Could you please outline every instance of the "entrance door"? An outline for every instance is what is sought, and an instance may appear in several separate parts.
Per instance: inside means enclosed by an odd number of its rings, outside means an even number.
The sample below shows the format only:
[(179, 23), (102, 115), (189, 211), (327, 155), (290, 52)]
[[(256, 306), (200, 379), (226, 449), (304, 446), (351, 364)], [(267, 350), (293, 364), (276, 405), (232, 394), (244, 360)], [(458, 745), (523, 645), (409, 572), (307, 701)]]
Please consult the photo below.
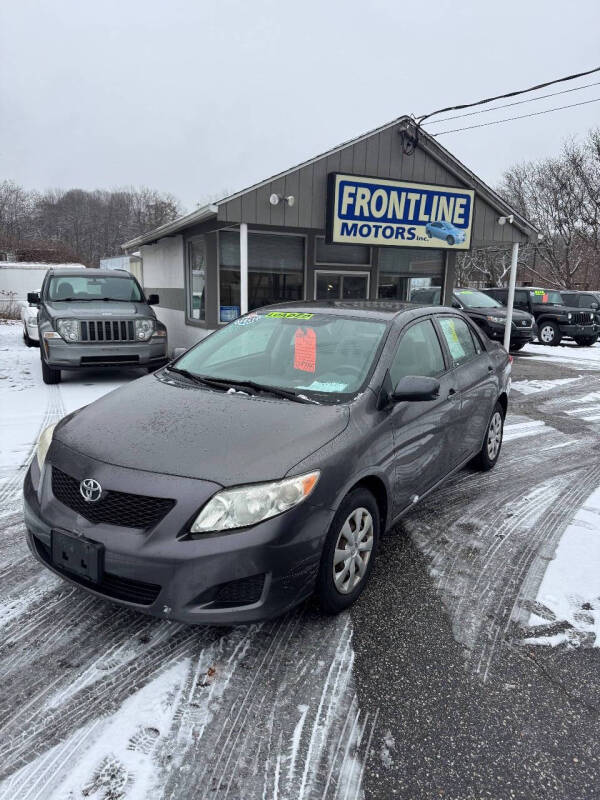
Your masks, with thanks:
[(315, 271), (315, 300), (357, 300), (368, 299), (369, 287), (369, 273), (349, 272), (343, 272), (337, 271), (333, 272)]

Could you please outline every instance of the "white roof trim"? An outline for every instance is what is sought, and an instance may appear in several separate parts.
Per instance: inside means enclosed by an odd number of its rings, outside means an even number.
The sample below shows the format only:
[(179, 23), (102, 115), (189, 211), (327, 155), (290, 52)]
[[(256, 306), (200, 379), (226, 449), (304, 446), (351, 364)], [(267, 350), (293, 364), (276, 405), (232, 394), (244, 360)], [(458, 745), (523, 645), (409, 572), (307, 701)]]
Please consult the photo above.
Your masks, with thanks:
[(138, 248), (143, 245), (160, 238), (172, 235), (184, 228), (217, 216), (218, 207), (215, 204), (208, 204), (184, 216), (149, 231), (122, 244), (121, 248), (126, 251)]

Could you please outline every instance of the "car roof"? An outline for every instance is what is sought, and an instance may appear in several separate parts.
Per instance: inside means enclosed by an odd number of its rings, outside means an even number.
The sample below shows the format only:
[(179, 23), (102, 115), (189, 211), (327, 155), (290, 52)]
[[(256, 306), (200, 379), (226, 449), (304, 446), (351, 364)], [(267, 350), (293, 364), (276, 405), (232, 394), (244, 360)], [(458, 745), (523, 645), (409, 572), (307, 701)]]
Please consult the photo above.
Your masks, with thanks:
[(117, 278), (122, 277), (133, 277), (127, 270), (114, 270), (87, 268), (60, 268), (60, 270), (55, 270), (51, 268), (47, 271), (50, 275), (55, 273), (63, 277), (85, 276), (88, 277), (113, 277)]
[[(325, 313), (339, 316), (376, 319), (385, 321), (393, 319), (409, 312), (415, 312), (418, 304), (391, 300), (358, 300), (352, 301), (324, 300), (322, 301), (299, 301), (275, 304), (256, 309), (256, 311), (279, 311), (314, 313)], [(455, 310), (436, 305), (430, 307), (436, 311), (453, 311)], [(427, 306), (418, 306), (419, 310)]]

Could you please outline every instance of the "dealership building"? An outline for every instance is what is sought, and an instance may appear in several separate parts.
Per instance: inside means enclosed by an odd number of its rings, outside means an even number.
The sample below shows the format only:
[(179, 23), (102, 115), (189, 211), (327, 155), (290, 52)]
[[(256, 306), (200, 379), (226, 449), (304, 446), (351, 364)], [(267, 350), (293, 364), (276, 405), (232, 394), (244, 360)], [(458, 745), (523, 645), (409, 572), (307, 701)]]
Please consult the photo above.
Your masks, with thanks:
[(486, 246), (520, 244), (537, 237), (537, 231), (489, 187), (409, 117), (401, 118), (127, 242), (122, 246), (126, 253), (141, 251), (145, 291), (161, 296), (156, 315), (168, 326), (171, 346), (188, 346), (245, 312), (272, 303), (301, 300), (409, 300), (415, 287), (442, 286), (442, 301), (448, 305), (454, 284), (457, 251)]

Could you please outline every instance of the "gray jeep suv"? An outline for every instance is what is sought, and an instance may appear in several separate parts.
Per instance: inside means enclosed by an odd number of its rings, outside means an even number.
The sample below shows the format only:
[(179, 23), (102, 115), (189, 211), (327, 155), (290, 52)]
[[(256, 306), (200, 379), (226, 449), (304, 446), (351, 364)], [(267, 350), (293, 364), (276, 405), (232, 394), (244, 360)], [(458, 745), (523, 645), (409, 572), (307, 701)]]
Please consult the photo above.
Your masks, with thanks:
[(164, 365), (168, 360), (167, 329), (157, 318), (150, 306), (159, 303), (158, 295), (150, 295), (146, 298), (139, 284), (131, 274), (124, 270), (68, 269), (47, 271), (40, 293), (28, 293), (28, 302), (38, 306), (38, 324), (43, 381), (48, 384), (60, 383), (61, 370), (106, 367), (144, 367), (150, 372)]

